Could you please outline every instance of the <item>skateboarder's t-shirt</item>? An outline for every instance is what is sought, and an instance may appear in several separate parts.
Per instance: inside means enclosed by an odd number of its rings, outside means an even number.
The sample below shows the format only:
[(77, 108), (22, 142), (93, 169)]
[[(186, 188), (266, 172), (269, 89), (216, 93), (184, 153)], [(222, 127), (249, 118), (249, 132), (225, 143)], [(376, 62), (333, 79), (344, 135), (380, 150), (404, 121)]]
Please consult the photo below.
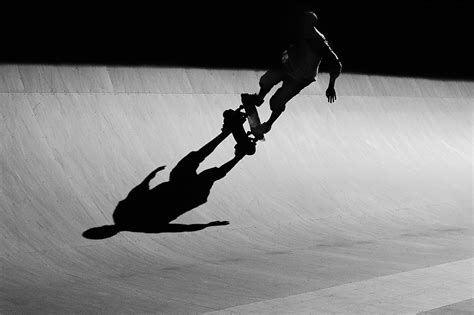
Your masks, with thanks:
[(282, 59), (284, 70), (293, 78), (299, 81), (307, 82), (308, 81), (315, 81), (322, 58), (327, 54), (327, 50), (330, 49), (328, 44), (323, 34), (322, 34), (314, 27), (310, 27), (305, 30), (298, 38), (295, 43), (288, 48), (283, 54)]

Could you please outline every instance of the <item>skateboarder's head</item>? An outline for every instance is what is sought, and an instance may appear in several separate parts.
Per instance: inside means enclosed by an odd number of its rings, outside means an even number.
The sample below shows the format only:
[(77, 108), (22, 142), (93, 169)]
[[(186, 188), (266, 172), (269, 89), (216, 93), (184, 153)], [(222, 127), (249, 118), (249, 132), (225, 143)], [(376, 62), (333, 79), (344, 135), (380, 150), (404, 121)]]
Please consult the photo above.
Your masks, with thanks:
[(300, 30), (300, 34), (303, 35), (307, 34), (307, 33), (312, 31), (312, 29), (317, 27), (318, 19), (317, 15), (312, 11), (306, 11), (301, 15), (299, 23)]

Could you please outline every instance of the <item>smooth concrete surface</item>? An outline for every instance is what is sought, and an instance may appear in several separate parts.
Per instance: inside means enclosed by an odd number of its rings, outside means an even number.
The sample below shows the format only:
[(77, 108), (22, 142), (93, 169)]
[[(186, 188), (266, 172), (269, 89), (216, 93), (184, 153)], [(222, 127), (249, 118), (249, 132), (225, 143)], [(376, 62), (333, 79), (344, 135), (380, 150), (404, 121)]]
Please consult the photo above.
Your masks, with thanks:
[(455, 314), (473, 314), (474, 312), (474, 299), (469, 299), (460, 302), (449, 305), (444, 306), (439, 308), (423, 312), (418, 313), (420, 314), (425, 315), (435, 315), (450, 314), (448, 315)]
[(473, 275), (472, 270), (474, 259), (465, 260), (396, 274), (353, 283), (346, 284), (303, 294), (245, 305), (214, 312), (207, 314), (301, 314), (320, 313), (375, 314), (379, 313), (388, 314), (412, 314), (418, 311), (446, 304), (449, 300), (458, 301), (463, 298), (470, 298), (472, 294)]
[[(174, 223), (187, 224), (229, 221), (229, 225), (213, 226), (193, 232), (169, 233), (145, 233), (123, 232), (102, 240), (85, 239), (81, 234), (91, 228), (113, 224), (112, 214), (120, 201), (151, 172), (161, 165), (168, 166), (151, 181), (152, 187), (168, 180), (171, 170), (187, 154), (202, 147), (220, 133), (223, 110), (238, 107), (240, 92), (256, 92), (261, 71), (131, 67), (0, 65), (0, 313), (204, 313), (254, 305), (263, 305), (262, 312), (271, 312), (274, 300), (312, 295), (388, 279), (403, 279), (407, 281), (387, 281), (385, 289), (371, 293), (372, 304), (358, 294), (347, 295), (331, 312), (346, 313), (365, 307), (375, 313), (402, 313), (407, 310), (421, 312), (473, 298), (456, 280), (472, 287), (472, 267), (465, 265), (473, 258), (473, 171), (472, 167), (474, 83), (413, 78), (395, 78), (362, 74), (343, 74), (337, 83), (338, 101), (330, 105), (323, 97), (328, 78), (326, 74), (292, 101), (265, 141), (258, 144), (256, 155), (244, 157), (225, 177), (215, 182), (206, 203), (180, 216)], [(228, 137), (200, 164), (199, 171), (220, 166), (233, 158), (234, 138)], [(386, 292), (393, 291), (394, 296), (405, 297), (420, 276), (424, 283), (436, 283), (437, 292), (427, 291), (416, 309), (417, 300), (386, 300)], [(326, 309), (316, 301), (306, 306), (307, 311)], [(259, 110), (264, 119), (269, 115), (268, 102)], [(462, 266), (449, 272), (445, 272), (445, 266)], [(184, 191), (181, 198), (189, 198), (191, 192)], [(166, 206), (157, 204), (156, 211)]]

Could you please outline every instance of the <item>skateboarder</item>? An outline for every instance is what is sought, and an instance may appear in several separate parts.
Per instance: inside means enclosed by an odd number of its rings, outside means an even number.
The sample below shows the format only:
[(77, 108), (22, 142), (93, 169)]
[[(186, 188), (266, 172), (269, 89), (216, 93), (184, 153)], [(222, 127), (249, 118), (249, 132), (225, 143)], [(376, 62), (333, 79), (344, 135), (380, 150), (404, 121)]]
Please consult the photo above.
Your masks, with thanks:
[(286, 108), (286, 103), (300, 92), (304, 88), (314, 81), (315, 82), (321, 60), (327, 62), (330, 69), (330, 80), (326, 92), (327, 100), (331, 103), (336, 100), (335, 82), (337, 77), (341, 74), (342, 65), (338, 58), (329, 45), (323, 34), (319, 32), (316, 27), (318, 19), (314, 12), (308, 11), (302, 15), (294, 43), (283, 53), (280, 67), (271, 69), (264, 74), (259, 81), (260, 89), (259, 94), (241, 94), (242, 103), (258, 106), (262, 105), (265, 97), (272, 88), (283, 80), (282, 86), (274, 93), (269, 102), (272, 113), (268, 121), (263, 123), (256, 128), (253, 132), (258, 136), (262, 135), (269, 132), (273, 124)]

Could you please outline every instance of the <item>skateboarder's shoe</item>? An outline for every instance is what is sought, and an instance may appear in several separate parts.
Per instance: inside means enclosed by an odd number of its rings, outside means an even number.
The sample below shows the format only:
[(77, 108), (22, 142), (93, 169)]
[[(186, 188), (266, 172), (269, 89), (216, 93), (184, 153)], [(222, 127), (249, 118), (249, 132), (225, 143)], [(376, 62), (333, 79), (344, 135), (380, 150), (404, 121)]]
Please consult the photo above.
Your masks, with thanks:
[(247, 104), (252, 105), (258, 107), (262, 105), (264, 101), (264, 99), (260, 97), (256, 94), (250, 94), (244, 93), (242, 94), (241, 95), (241, 100), (243, 104)]
[(262, 139), (264, 135), (264, 134), (268, 133), (271, 129), (271, 125), (267, 123), (263, 123), (259, 125), (251, 130), (252, 134), (257, 138), (255, 139)]
[(233, 120), (232, 113), (225, 111), (223, 117), (224, 115), (224, 121), (221, 130), (224, 133), (230, 133), (232, 132), (232, 128)]

